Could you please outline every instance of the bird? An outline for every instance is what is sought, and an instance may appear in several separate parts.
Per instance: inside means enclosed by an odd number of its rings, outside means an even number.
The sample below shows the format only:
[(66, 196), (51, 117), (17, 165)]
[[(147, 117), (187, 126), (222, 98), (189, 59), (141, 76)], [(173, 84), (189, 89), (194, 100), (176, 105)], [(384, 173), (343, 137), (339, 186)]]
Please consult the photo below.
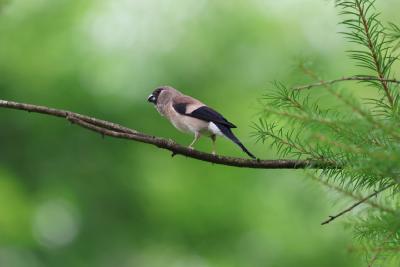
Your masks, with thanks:
[(237, 145), (249, 156), (254, 159), (256, 158), (240, 141), (233, 133), (231, 129), (233, 128), (237, 128), (234, 124), (230, 122), (217, 111), (209, 107), (200, 101), (190, 96), (184, 94), (170, 86), (162, 86), (155, 89), (146, 101), (152, 103), (160, 114), (168, 119), (173, 125), (177, 129), (185, 133), (190, 133), (194, 134), (194, 139), (187, 148), (194, 149), (194, 144), (198, 141), (201, 136), (207, 136), (211, 138), (213, 146), (212, 154), (216, 156), (216, 151), (215, 144), (217, 136), (223, 136), (234, 142)]

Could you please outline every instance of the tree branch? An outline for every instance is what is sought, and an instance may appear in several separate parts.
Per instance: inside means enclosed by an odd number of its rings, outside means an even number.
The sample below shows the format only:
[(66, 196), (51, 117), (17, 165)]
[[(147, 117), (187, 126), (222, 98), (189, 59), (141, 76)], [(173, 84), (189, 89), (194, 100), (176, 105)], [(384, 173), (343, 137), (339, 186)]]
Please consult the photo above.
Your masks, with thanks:
[(153, 145), (157, 147), (171, 151), (173, 156), (178, 154), (199, 160), (212, 163), (230, 166), (239, 167), (265, 169), (297, 169), (312, 168), (316, 169), (323, 168), (341, 168), (330, 163), (322, 162), (318, 162), (307, 160), (285, 160), (281, 159), (277, 160), (258, 160), (231, 157), (215, 155), (194, 150), (180, 145), (172, 140), (145, 134), (118, 124), (106, 121), (69, 111), (34, 105), (4, 100), (0, 100), (0, 107), (38, 113), (67, 119), (72, 123), (105, 136), (131, 140)]
[(369, 195), (357, 202), (353, 204), (353, 205), (337, 214), (333, 216), (329, 216), (329, 219), (328, 219), (320, 224), (322, 225), (329, 224), (330, 222), (343, 215), (349, 212), (361, 204), (367, 201), (371, 198), (376, 196), (380, 193), (395, 185), (396, 185), (396, 183), (392, 183), (388, 185), (373, 193)]
[(355, 2), (355, 3), (359, 12), (359, 15), (363, 24), (366, 37), (368, 41), (368, 45), (367, 45), (370, 51), (370, 53), (373, 59), (377, 74), (379, 76), (382, 87), (384, 90), (388, 99), (389, 104), (393, 109), (394, 104), (394, 100), (392, 95), (391, 94), (388, 84), (385, 80), (385, 77), (384, 72), (379, 61), (379, 54), (378, 54), (376, 46), (373, 41), (374, 36), (371, 36), (371, 30), (369, 24), (369, 20), (375, 18), (373, 17), (367, 18), (368, 9), (367, 7), (366, 11), (362, 5), (361, 1), (357, 0)]
[(345, 81), (379, 81), (383, 82), (390, 83), (400, 84), (400, 80), (394, 79), (382, 79), (378, 77), (370, 76), (352, 76), (350, 77), (344, 77), (337, 79), (326, 81), (322, 81), (315, 83), (300, 86), (296, 86), (291, 89), (296, 90), (304, 90), (326, 85), (329, 85)]
[(375, 119), (367, 112), (359, 107), (360, 106), (355, 105), (350, 101), (339, 93), (334, 90), (333, 89), (330, 84), (323, 83), (323, 81), (313, 72), (302, 64), (301, 63), (300, 67), (303, 72), (310, 77), (316, 80), (320, 80), (322, 82), (321, 85), (325, 87), (327, 90), (329, 92), (344, 103), (345, 104), (349, 106), (353, 111), (357, 113), (363, 117), (370, 123), (375, 127), (379, 129), (382, 129), (388, 134), (399, 140), (400, 140), (400, 136), (398, 132), (391, 126), (388, 126)]
[[(346, 190), (343, 188), (320, 178), (313, 174), (309, 173), (308, 175), (311, 179), (316, 181), (329, 188), (339, 193), (344, 195), (357, 201), (361, 201), (365, 198), (361, 195), (355, 193), (357, 192), (353, 192)], [(364, 202), (374, 208), (381, 210), (383, 212), (391, 213), (395, 213), (396, 212), (392, 209), (379, 204), (371, 199), (368, 199)]]

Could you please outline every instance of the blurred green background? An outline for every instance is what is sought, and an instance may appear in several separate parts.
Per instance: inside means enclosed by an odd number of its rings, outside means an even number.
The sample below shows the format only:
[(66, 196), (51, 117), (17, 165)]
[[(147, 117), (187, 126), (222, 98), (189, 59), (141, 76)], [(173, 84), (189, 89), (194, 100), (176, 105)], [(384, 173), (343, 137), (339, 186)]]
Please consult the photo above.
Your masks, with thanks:
[[(195, 267), (222, 266), (365, 266), (365, 257), (349, 252), (354, 245), (351, 232), (338, 222), (322, 227), (320, 221), (350, 202), (337, 202), (338, 198), (318, 184), (307, 179), (301, 171), (250, 170), (214, 165), (178, 156), (171, 158), (169, 153), (144, 144), (108, 138), (103, 139), (98, 135), (57, 119), (36, 114), (2, 109), (0, 115), (0, 266), (14, 267), (69, 266), (150, 266), (191, 266)], [(349, 47), (337, 32), (342, 31), (333, 1), (313, 0), (294, 1), (254, 0), (215, 1), (199, 0), (93, 0), (81, 1), (59, 0), (0, 0), (0, 98), (66, 109), (119, 123), (147, 133), (174, 139), (183, 144), (189, 144), (193, 137), (179, 133), (146, 102), (146, 98), (156, 86), (168, 84), (200, 99), (218, 110), (239, 127), (235, 132), (249, 149), (262, 158), (277, 158), (267, 145), (257, 144), (251, 136), (251, 123), (257, 119), (260, 109), (258, 101), (275, 79), (292, 85), (310, 81), (295, 68), (299, 59), (304, 59), (329, 79), (355, 74), (356, 70), (344, 51)], [(400, 4), (398, 0), (381, 0), (377, 4), (387, 20), (396, 21)], [(225, 155), (246, 156), (229, 141), (218, 139), (218, 152)], [(203, 139), (196, 147), (204, 151), (211, 151), (211, 140)]]

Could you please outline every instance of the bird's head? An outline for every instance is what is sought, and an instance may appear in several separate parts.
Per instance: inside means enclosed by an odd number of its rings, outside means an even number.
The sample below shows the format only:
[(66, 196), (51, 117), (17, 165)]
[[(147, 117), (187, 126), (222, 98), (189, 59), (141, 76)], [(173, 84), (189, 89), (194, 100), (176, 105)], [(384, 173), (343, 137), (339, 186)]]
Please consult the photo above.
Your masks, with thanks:
[(150, 94), (147, 100), (149, 102), (155, 104), (157, 104), (157, 101), (160, 94), (164, 89), (165, 88), (161, 87), (156, 89), (151, 93), (153, 94)]
[(171, 87), (167, 86), (162, 86), (157, 88), (153, 91), (153, 93), (148, 97), (147, 101), (154, 104), (155, 105), (157, 105), (157, 103), (160, 103), (159, 99), (161, 98), (165, 99), (170, 97), (175, 94), (178, 93), (177, 90)]

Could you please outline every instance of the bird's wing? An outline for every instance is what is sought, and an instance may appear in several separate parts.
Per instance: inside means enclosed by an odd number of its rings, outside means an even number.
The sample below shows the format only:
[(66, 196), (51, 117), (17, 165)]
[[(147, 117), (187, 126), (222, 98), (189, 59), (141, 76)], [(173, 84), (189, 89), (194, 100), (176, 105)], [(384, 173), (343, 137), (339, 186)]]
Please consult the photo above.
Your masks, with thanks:
[(173, 107), (179, 114), (188, 116), (209, 122), (213, 122), (217, 124), (221, 124), (226, 126), (230, 128), (235, 128), (237, 127), (222, 116), (222, 115), (213, 109), (206, 106), (200, 102), (192, 98), (188, 97), (183, 97), (175, 99), (173, 103)]

